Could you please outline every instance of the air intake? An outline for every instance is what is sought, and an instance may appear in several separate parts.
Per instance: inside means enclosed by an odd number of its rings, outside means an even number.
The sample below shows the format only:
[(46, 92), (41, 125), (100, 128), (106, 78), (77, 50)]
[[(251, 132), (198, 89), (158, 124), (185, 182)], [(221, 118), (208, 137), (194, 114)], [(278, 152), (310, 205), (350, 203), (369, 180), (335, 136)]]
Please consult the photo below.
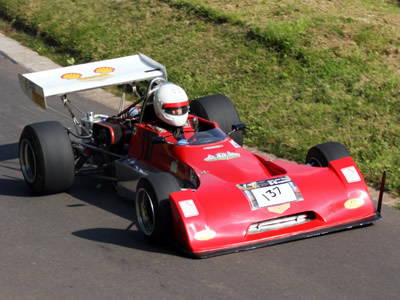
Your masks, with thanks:
[(274, 230), (280, 229), (297, 225), (305, 223), (315, 219), (315, 214), (311, 212), (304, 213), (283, 217), (252, 224), (250, 226), (247, 233), (250, 234), (255, 234), (264, 232)]

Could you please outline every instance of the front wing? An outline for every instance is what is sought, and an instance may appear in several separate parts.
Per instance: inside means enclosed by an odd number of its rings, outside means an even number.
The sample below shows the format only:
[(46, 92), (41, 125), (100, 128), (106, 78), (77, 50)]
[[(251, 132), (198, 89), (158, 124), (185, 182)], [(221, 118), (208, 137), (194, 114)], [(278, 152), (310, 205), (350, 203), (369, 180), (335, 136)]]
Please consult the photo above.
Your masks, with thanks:
[(348, 230), (371, 225), (377, 220), (381, 219), (380, 213), (376, 212), (376, 214), (372, 217), (367, 218), (354, 222), (327, 228), (302, 233), (282, 238), (278, 238), (266, 241), (244, 245), (214, 250), (195, 253), (195, 252), (190, 251), (181, 244), (175, 240), (172, 240), (173, 244), (181, 251), (190, 257), (197, 258), (208, 258), (226, 254), (233, 253), (255, 249), (274, 245), (318, 236), (341, 231)]

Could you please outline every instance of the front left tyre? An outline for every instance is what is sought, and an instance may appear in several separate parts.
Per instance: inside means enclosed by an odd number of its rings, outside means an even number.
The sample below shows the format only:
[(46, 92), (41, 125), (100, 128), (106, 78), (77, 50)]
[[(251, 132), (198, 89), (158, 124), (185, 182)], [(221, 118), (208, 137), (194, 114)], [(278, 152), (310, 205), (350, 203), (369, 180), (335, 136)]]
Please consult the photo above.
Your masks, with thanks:
[(163, 243), (168, 240), (172, 233), (172, 225), (171, 212), (169, 198), (169, 194), (180, 190), (180, 187), (175, 177), (169, 173), (161, 172), (159, 173), (151, 174), (139, 180), (136, 191), (136, 209), (138, 229), (152, 242), (158, 244)]
[(75, 176), (75, 167), (73, 150), (67, 133), (63, 126), (57, 121), (48, 121), (27, 125), (22, 131), (19, 142), (19, 158), (21, 168), (25, 181), (34, 193), (40, 195), (52, 194), (64, 192), (70, 188), (73, 183)]

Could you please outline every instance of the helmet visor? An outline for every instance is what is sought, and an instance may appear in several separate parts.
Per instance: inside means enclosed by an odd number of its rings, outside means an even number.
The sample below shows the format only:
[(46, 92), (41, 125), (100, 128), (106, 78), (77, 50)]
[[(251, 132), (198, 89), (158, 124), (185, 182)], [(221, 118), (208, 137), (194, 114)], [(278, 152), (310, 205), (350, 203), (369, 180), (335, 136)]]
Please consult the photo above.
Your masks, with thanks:
[(172, 115), (183, 115), (187, 113), (189, 108), (189, 102), (187, 101), (183, 102), (177, 103), (168, 103), (163, 105), (163, 109), (165, 112), (166, 113)]

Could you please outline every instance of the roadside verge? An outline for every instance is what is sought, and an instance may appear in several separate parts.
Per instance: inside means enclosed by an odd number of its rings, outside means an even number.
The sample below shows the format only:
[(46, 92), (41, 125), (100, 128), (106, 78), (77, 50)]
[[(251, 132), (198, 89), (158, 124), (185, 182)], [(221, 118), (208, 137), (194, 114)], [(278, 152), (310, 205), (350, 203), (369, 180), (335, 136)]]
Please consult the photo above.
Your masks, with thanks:
[[(30, 72), (34, 72), (57, 68), (61, 67), (46, 57), (42, 56), (28, 48), (0, 33), (0, 54), (20, 65), (27, 69)], [(89, 92), (80, 92), (79, 94), (84, 97), (100, 103), (116, 110), (119, 108), (120, 98), (101, 89), (96, 89)], [(384, 204), (392, 207), (400, 204), (400, 199), (393, 196), (391, 194), (385, 193), (383, 202)], [(275, 158), (275, 155), (259, 151), (254, 147), (243, 146), (248, 150), (268, 157)], [(370, 193), (373, 200), (377, 200), (379, 195), (379, 191), (373, 188), (369, 187)]]

